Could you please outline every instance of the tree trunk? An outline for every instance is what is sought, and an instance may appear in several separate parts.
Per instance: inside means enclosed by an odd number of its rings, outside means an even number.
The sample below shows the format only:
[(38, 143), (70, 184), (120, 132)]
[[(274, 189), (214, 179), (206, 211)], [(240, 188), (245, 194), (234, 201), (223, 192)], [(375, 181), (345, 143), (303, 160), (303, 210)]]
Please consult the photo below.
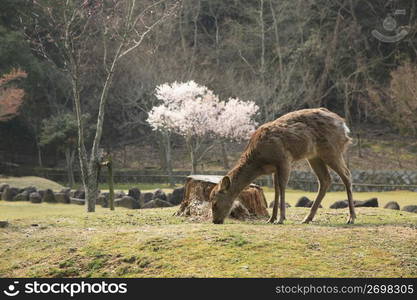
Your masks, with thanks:
[(113, 170), (112, 159), (110, 155), (108, 157), (108, 161), (107, 165), (108, 169), (108, 176), (109, 194), (109, 206), (110, 210), (114, 210), (114, 189), (113, 174)]
[(36, 142), (36, 144), (38, 155), (38, 163), (39, 167), (43, 167), (42, 156), (41, 148), (38, 142)]
[(227, 152), (226, 148), (226, 144), (223, 140), (221, 143), (221, 148), (223, 160), (223, 165), (225, 170), (229, 170), (230, 168)]
[(69, 188), (72, 188), (74, 184), (74, 175), (73, 168), (74, 152), (69, 148), (68, 147), (65, 151), (66, 162), (67, 176), (67, 180), (68, 180), (67, 184)]
[(172, 170), (171, 148), (171, 143), (170, 136), (169, 132), (165, 132), (163, 133), (163, 137), (165, 148), (164, 154), (165, 153), (166, 170), (168, 175), (168, 180), (170, 187), (175, 187), (175, 184), (173, 179)]
[(94, 159), (92, 158), (89, 163), (87, 173), (85, 177), (84, 184), (85, 192), (86, 208), (87, 212), (95, 212), (95, 206), (98, 195), (98, 176), (99, 168), (98, 159)]

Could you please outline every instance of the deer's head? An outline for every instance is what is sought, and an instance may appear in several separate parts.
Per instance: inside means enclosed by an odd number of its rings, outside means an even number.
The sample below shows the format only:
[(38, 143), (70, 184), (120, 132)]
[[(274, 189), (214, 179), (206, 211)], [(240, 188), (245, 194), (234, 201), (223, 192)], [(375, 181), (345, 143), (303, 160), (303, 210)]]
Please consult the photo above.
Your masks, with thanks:
[(229, 176), (224, 176), (220, 183), (215, 186), (211, 192), (210, 196), (210, 200), (212, 204), (212, 209), (213, 223), (218, 224), (222, 224), (230, 212), (233, 202), (233, 196), (231, 195), (230, 188), (231, 182)]

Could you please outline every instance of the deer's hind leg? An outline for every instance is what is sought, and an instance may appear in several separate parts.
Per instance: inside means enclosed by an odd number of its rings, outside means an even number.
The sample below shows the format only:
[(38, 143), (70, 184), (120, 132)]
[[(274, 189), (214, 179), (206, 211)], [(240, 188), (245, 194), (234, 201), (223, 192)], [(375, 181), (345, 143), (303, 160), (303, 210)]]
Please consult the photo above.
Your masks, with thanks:
[(353, 199), (352, 192), (352, 188), (351, 175), (350, 171), (347, 167), (343, 157), (344, 156), (340, 155), (331, 160), (327, 159), (326, 160), (327, 165), (335, 171), (340, 177), (346, 188), (347, 196), (348, 197), (349, 211), (350, 215), (347, 222), (349, 224), (353, 224), (355, 220), (356, 216), (355, 212)]
[(319, 188), (318, 193), (309, 213), (304, 219), (301, 223), (308, 223), (313, 220), (318, 208), (328, 189), (331, 183), (331, 178), (327, 167), (325, 162), (321, 158), (317, 157), (308, 160), (310, 165), (312, 169), (316, 175), (319, 182)]

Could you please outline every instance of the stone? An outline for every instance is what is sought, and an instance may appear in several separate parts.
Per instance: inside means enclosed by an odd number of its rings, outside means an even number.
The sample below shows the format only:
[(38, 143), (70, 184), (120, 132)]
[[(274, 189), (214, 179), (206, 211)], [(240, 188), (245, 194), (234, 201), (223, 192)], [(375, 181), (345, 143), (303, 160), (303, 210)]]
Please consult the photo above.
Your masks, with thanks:
[(357, 207), (379, 207), (378, 200), (377, 198), (372, 198), (367, 200), (361, 201), (354, 201), (354, 206)]
[(29, 201), (32, 203), (40, 203), (42, 202), (42, 198), (39, 192), (34, 192), (29, 194)]
[(31, 192), (35, 192), (37, 191), (36, 187), (32, 186), (27, 186), (29, 187), (25, 187), (20, 190), (20, 194), (21, 193), (25, 191), (29, 193), (27, 194), (33, 193)]
[(13, 201), (29, 201), (29, 195), (28, 191), (25, 191), (24, 189), (24, 191), (16, 195), (13, 199)]
[(176, 205), (180, 204), (183, 199), (184, 195), (184, 192), (185, 188), (183, 187), (179, 188), (174, 189), (171, 195), (168, 199), (171, 204)]
[(395, 201), (391, 201), (387, 203), (384, 207), (385, 209), (400, 210), (400, 208), (399, 204)]
[[(273, 208), (274, 204), (274, 200), (272, 200), (269, 204), (269, 208)], [(288, 208), (292, 206), (290, 204), (286, 202), (285, 205), (286, 208)]]
[(47, 189), (44, 194), (42, 200), (42, 202), (52, 203), (56, 203), (57, 202), (55, 198), (54, 192), (51, 189)]
[(3, 183), (1, 184), (0, 185), (0, 192), (3, 192), (5, 188), (9, 188), (11, 186), (7, 185), (9, 184)]
[(114, 200), (115, 207), (123, 207), (131, 209), (139, 209), (140, 207), (139, 200), (137, 200), (130, 196), (124, 196), (124, 197), (117, 199)]
[(406, 205), (408, 206), (404, 206), (402, 209), (402, 211), (410, 212), (413, 213), (417, 213), (417, 205)]
[(313, 203), (313, 201), (312, 201), (308, 198), (304, 196), (300, 198), (299, 198), (295, 205), (295, 207), (311, 207)]
[(108, 207), (109, 193), (105, 192), (106, 193), (102, 193), (97, 197), (96, 204), (100, 205), (105, 208), (107, 208)]
[(71, 188), (64, 188), (59, 192), (61, 193), (68, 194), (66, 195), (71, 196)]
[(339, 209), (348, 207), (348, 201), (346, 200), (339, 200), (341, 201), (337, 201), (333, 203), (330, 207), (332, 209)]
[(126, 196), (125, 192), (123, 191), (115, 191), (114, 193), (114, 197), (115, 199), (124, 197), (125, 196)]
[(45, 190), (38, 190), (38, 192), (40, 195), (43, 200), (43, 196), (45, 195)]
[(166, 201), (156, 198), (158, 199), (154, 199), (144, 204), (142, 208), (146, 209), (149, 208), (154, 208), (171, 207), (172, 205), (172, 204)]
[(75, 191), (74, 192), (72, 197), (74, 198), (81, 199), (85, 199), (85, 190), (82, 188), (79, 189)]
[(164, 201), (167, 201), (168, 200), (167, 196), (164, 191), (160, 190), (162, 189), (157, 189), (153, 194), (153, 199), (160, 199)]
[(11, 187), (7, 187), (3, 190), (2, 195), (2, 200), (9, 201), (13, 201), (13, 198), (18, 194), (19, 190), (19, 189)]
[(60, 203), (64, 203), (66, 204), (70, 203), (70, 198), (69, 193), (59, 192), (60, 193), (55, 193), (55, 198), (56, 202)]
[(85, 199), (76, 198), (70, 197), (70, 202), (71, 204), (84, 205), (85, 203)]
[(143, 203), (147, 203), (151, 201), (153, 198), (153, 193), (151, 192), (145, 192), (147, 193), (142, 193), (141, 196), (142, 200), (143, 198)]
[(4, 228), (8, 226), (10, 224), (6, 221), (0, 221), (0, 228)]
[(139, 189), (137, 188), (130, 188), (128, 192), (128, 196), (129, 196), (135, 199), (135, 200), (139, 200), (141, 195), (141, 193)]
[(234, 200), (230, 213), (230, 217), (240, 220), (245, 220), (249, 218), (250, 216), (250, 214), (247, 208), (239, 201)]

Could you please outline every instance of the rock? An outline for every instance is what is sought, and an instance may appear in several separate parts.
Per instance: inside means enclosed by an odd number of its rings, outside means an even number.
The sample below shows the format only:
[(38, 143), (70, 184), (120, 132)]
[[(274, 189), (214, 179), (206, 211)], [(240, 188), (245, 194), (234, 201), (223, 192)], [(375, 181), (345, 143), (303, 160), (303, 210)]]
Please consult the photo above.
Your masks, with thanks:
[(400, 208), (399, 204), (395, 201), (391, 201), (387, 203), (384, 207), (386, 209), (400, 210)]
[(1, 184), (0, 185), (0, 192), (3, 192), (5, 188), (9, 188), (11, 186), (7, 185), (9, 184), (3, 183)]
[(174, 205), (176, 205), (180, 204), (183, 199), (184, 195), (184, 187), (180, 187), (182, 188), (178, 188), (174, 189), (170, 197), (168, 198), (170, 203)]
[(6, 221), (0, 221), (0, 228), (4, 228), (8, 226), (10, 224)]
[(339, 200), (341, 201), (337, 201), (333, 203), (330, 207), (332, 209), (339, 209), (348, 207), (348, 201), (346, 200)]
[[(269, 208), (273, 208), (274, 204), (274, 200), (272, 200), (269, 205)], [(288, 208), (292, 206), (290, 204), (286, 202), (285, 205), (286, 208)]]
[(159, 199), (164, 201), (168, 201), (167, 196), (164, 191), (160, 190), (162, 189), (157, 189), (153, 194), (153, 199)]
[(52, 203), (56, 203), (57, 202), (55, 198), (54, 192), (51, 189), (47, 189), (44, 194), (42, 200), (42, 202)]
[(43, 199), (43, 198), (45, 194), (45, 190), (38, 190), (38, 192), (40, 195), (42, 199)]
[(24, 191), (16, 195), (13, 199), (13, 201), (29, 201), (29, 195), (28, 191)]
[(9, 201), (13, 201), (13, 198), (18, 194), (19, 190), (19, 189), (11, 187), (7, 187), (3, 190), (2, 195), (2, 200)]
[(82, 188), (79, 189), (75, 191), (74, 190), (73, 197), (74, 198), (81, 199), (85, 199), (85, 190)]
[(105, 192), (106, 193), (102, 193), (97, 197), (96, 204), (100, 205), (105, 208), (107, 208), (108, 207), (109, 193)]
[(404, 206), (402, 209), (402, 211), (410, 212), (413, 213), (417, 213), (417, 205), (406, 205), (408, 206)]
[(312, 201), (308, 198), (304, 196), (300, 198), (299, 198), (295, 205), (295, 207), (311, 207), (313, 203), (313, 201)]
[(137, 188), (131, 188), (133, 189), (129, 189), (128, 194), (128, 196), (132, 197), (133, 199), (138, 200), (140, 199), (141, 193), (139, 189)]
[(142, 200), (143, 198), (143, 203), (147, 203), (151, 201), (153, 198), (153, 193), (151, 192), (145, 192), (147, 193), (142, 193), (141, 196)]
[(124, 196), (123, 198), (115, 199), (114, 203), (116, 207), (123, 207), (133, 209), (139, 209), (140, 207), (139, 200), (137, 200), (130, 196)]
[[(354, 207), (378, 207), (378, 199), (376, 198), (370, 198), (372, 199), (362, 201), (358, 200), (354, 200)], [(337, 201), (330, 206), (331, 209), (337, 209), (344, 208), (348, 207), (348, 200), (339, 200), (341, 201)]]
[(70, 197), (70, 202), (71, 204), (84, 205), (85, 203), (85, 199), (82, 199)]
[(60, 193), (55, 193), (55, 198), (56, 202), (60, 203), (64, 203), (66, 204), (70, 203), (70, 198), (69, 193), (58, 192)]
[(42, 198), (39, 192), (34, 192), (29, 194), (29, 199), (31, 203), (40, 203), (42, 202)]
[(142, 208), (146, 209), (147, 208), (152, 208), (167, 207), (171, 207), (172, 205), (172, 204), (168, 202), (161, 199), (154, 199), (144, 204)]
[(59, 192), (62, 193), (67, 194), (70, 198), (71, 195), (71, 189), (69, 188), (64, 188)]
[(33, 192), (36, 192), (37, 191), (36, 187), (32, 186), (27, 186), (29, 187), (24, 187), (24, 188), (20, 190), (20, 194), (21, 193), (25, 191), (28, 192), (28, 195)]
[(378, 200), (377, 198), (370, 198), (372, 199), (361, 201), (354, 201), (354, 206), (357, 207), (379, 207)]
[(118, 191), (116, 192), (115, 190), (114, 194), (114, 198), (116, 199), (118, 198), (122, 198), (127, 195), (123, 192), (125, 191)]
[(236, 201), (236, 199), (233, 203), (230, 214), (230, 217), (240, 220), (245, 220), (250, 217), (250, 214), (247, 208), (239, 201)]

